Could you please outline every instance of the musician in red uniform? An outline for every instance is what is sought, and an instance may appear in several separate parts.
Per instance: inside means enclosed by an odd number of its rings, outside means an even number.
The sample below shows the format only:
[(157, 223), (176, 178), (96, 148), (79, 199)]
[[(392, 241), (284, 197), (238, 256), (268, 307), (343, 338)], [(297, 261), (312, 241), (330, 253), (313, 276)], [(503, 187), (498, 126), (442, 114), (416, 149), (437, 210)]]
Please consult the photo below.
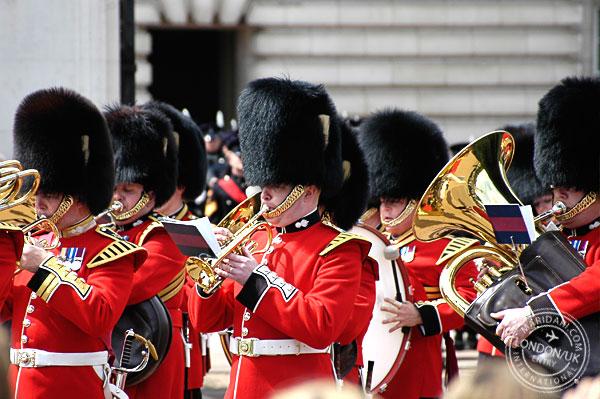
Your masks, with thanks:
[[(357, 132), (348, 121), (341, 121), (340, 125), (342, 137), (342, 154), (344, 169), (344, 184), (340, 192), (331, 197), (322, 199), (321, 208), (334, 224), (345, 230), (350, 230), (364, 212), (367, 206), (369, 191), (368, 171), (364, 157), (356, 138)], [(345, 382), (361, 385), (361, 378), (367, 375), (361, 371), (364, 366), (362, 352), (362, 343), (370, 323), (376, 298), (375, 283), (379, 278), (379, 271), (377, 262), (369, 256), (363, 264), (359, 292), (355, 300), (353, 311), (345, 329), (336, 341), (340, 343), (341, 371), (339, 378), (343, 377)]]
[[(189, 209), (186, 201), (192, 201), (202, 193), (205, 187), (207, 174), (207, 161), (205, 145), (201, 130), (192, 119), (168, 104), (159, 102), (150, 102), (143, 107), (159, 109), (168, 117), (172, 124), (176, 135), (178, 167), (177, 188), (169, 200), (155, 211), (175, 219), (185, 221), (198, 219)], [(185, 341), (185, 386), (184, 399), (198, 399), (202, 397), (200, 389), (203, 385), (203, 377), (208, 371), (210, 363), (206, 335), (202, 336), (189, 322), (187, 307), (187, 302), (190, 291), (193, 291), (195, 284), (191, 278), (186, 274), (182, 307), (183, 317), (183, 337)]]
[[(418, 242), (412, 233), (412, 221), (417, 203), (431, 182), (449, 159), (449, 151), (441, 131), (433, 122), (414, 112), (391, 109), (375, 113), (360, 126), (359, 142), (364, 151), (369, 169), (371, 196), (381, 200), (380, 209), (381, 221), (394, 244), (399, 248), (401, 258), (409, 273), (415, 303), (397, 301), (393, 298), (387, 298), (382, 310), (390, 312), (390, 318), (383, 322), (390, 324), (390, 331), (405, 327), (411, 327), (410, 347), (398, 371), (382, 395), (386, 398), (432, 398), (443, 396), (441, 339), (444, 333), (448, 351), (447, 359), (454, 357), (452, 341), (447, 332), (464, 325), (463, 319), (441, 298), (439, 287), (439, 276), (446, 262), (456, 250), (474, 244), (476, 240), (461, 238), (443, 238), (431, 243)], [(475, 299), (475, 293), (468, 279), (478, 274), (473, 264), (462, 269), (456, 281), (457, 289), (466, 298)]]
[[(147, 258), (146, 250), (124, 240), (106, 227), (96, 225), (93, 215), (107, 208), (110, 203), (114, 181), (112, 149), (105, 119), (97, 108), (88, 100), (68, 89), (55, 88), (32, 93), (25, 98), (17, 110), (14, 127), (15, 153), (24, 167), (37, 169), (42, 177), (35, 204), (38, 215), (52, 220), (60, 232), (60, 247), (47, 251), (35, 245), (25, 244), (20, 266), (24, 270), (15, 276), (12, 288), (2, 311), (4, 317), (12, 317), (11, 382), (17, 398), (62, 398), (66, 397), (101, 398), (110, 397), (108, 378), (110, 371), (108, 364), (111, 331), (124, 309), (132, 286), (134, 270)], [(55, 236), (48, 234), (38, 237), (52, 243)]]
[(171, 344), (167, 354), (158, 369), (143, 381), (127, 388), (126, 392), (130, 398), (182, 398), (184, 390), (184, 348), (182, 334), (182, 309), (184, 295), (185, 269), (185, 259), (159, 220), (153, 209), (166, 203), (175, 191), (177, 174), (177, 150), (171, 123), (163, 113), (155, 109), (122, 106), (107, 109), (106, 117), (111, 134), (115, 155), (116, 182), (113, 199), (123, 204), (123, 210), (113, 214), (118, 228), (117, 232), (128, 240), (147, 249), (149, 254), (148, 259), (134, 275), (132, 292), (128, 300), (129, 305), (138, 303), (156, 295), (165, 303), (171, 317), (173, 330)]
[[(196, 295), (190, 297), (190, 318), (200, 331), (219, 331), (233, 324), (234, 330), (230, 348), (234, 356), (226, 398), (262, 399), (278, 388), (315, 378), (333, 378), (329, 347), (342, 333), (350, 316), (359, 288), (362, 265), (367, 256), (370, 245), (361, 238), (345, 232), (333, 224), (322, 220), (317, 208), (320, 196), (332, 196), (340, 190), (343, 180), (340, 135), (335, 109), (323, 86), (285, 79), (266, 78), (251, 82), (241, 94), (238, 105), (241, 150), (248, 184), (262, 187), (261, 201), (269, 210), (263, 215), (272, 226), (273, 240), (265, 254), (253, 256), (244, 248), (243, 255), (230, 254), (216, 271), (225, 281), (220, 289), (208, 296), (199, 288)], [(262, 248), (267, 238), (266, 231), (259, 231), (252, 236)]]
[[(517, 347), (531, 332), (535, 326), (535, 313), (542, 311), (554, 311), (560, 315), (578, 319), (600, 311), (600, 201), (598, 197), (600, 190), (600, 174), (598, 162), (600, 158), (600, 121), (598, 111), (600, 104), (600, 79), (568, 77), (551, 89), (539, 102), (534, 157), (535, 172), (543, 185), (553, 188), (554, 201), (561, 201), (567, 206), (567, 212), (556, 217), (563, 228), (563, 232), (576, 250), (580, 253), (588, 267), (583, 273), (569, 281), (531, 299), (525, 307), (497, 312), (502, 321), (496, 331), (507, 345)], [(598, 333), (588, 331), (591, 351), (590, 363), (585, 371), (586, 375), (597, 374), (600, 370)]]

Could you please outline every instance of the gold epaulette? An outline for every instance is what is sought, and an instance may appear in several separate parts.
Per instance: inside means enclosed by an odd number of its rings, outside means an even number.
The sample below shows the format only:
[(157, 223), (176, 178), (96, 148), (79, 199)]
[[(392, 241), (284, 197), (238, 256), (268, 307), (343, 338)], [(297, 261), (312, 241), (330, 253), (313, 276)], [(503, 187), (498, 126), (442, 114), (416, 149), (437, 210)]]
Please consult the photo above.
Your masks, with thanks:
[(185, 283), (185, 269), (182, 269), (166, 287), (158, 293), (159, 298), (164, 302), (166, 302), (172, 298), (180, 292), (183, 287)]
[(0, 222), (0, 230), (9, 231), (23, 231), (19, 227), (10, 223), (4, 222)]
[(439, 265), (448, 260), (454, 256), (459, 252), (471, 246), (479, 243), (480, 242), (476, 239), (461, 237), (447, 236), (451, 240), (444, 249), (438, 260), (437, 259), (436, 265)]
[(134, 244), (129, 242), (106, 226), (101, 225), (96, 228), (96, 232), (106, 237), (114, 239), (114, 241), (107, 246), (87, 264), (87, 268), (93, 268), (138, 251), (143, 251), (144, 249)]
[(148, 219), (152, 220), (152, 224), (151, 222), (142, 233), (137, 244), (142, 245), (143, 244), (146, 237), (151, 231), (157, 228), (163, 227), (163, 224), (156, 218), (152, 216)]
[(340, 233), (330, 242), (329, 242), (325, 249), (319, 253), (319, 256), (324, 256), (336, 248), (345, 243), (352, 240), (358, 240), (369, 243), (370, 242), (363, 237), (355, 234), (349, 233), (328, 221), (321, 221), (325, 225), (331, 227), (338, 231)]

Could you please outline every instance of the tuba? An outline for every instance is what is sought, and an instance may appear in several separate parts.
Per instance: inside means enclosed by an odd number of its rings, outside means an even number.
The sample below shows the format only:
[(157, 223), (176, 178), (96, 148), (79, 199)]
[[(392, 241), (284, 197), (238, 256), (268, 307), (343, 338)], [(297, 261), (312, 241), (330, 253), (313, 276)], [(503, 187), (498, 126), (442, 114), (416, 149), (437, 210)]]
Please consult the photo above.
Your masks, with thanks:
[[(550, 211), (537, 217), (538, 237), (530, 246), (513, 246), (497, 243), (491, 223), (485, 209), (486, 204), (522, 204), (507, 184), (506, 171), (510, 165), (514, 150), (514, 139), (508, 132), (496, 131), (483, 136), (466, 147), (447, 163), (432, 182), (421, 199), (413, 220), (413, 234), (421, 241), (432, 241), (456, 230), (467, 232), (486, 242), (487, 246), (479, 245), (457, 251), (444, 268), (440, 276), (440, 286), (441, 294), (448, 304), (473, 328), (504, 353), (506, 348), (502, 340), (494, 333), (499, 322), (489, 315), (505, 309), (525, 306), (530, 298), (578, 275), (587, 268), (583, 260), (560, 232), (554, 231), (542, 233), (539, 222), (547, 217), (564, 213), (565, 205), (559, 203)], [(491, 268), (475, 285), (478, 296), (471, 304), (457, 292), (454, 282), (461, 268), (470, 261), (478, 258), (492, 259), (500, 265), (499, 269)], [(547, 346), (563, 345), (550, 343), (545, 335), (536, 330), (527, 340)], [(597, 315), (592, 315), (596, 320), (580, 321), (597, 330)], [(565, 365), (558, 362), (551, 371), (558, 371)], [(519, 270), (518, 264), (523, 264), (523, 271)], [(583, 327), (589, 332), (588, 326)]]
[[(220, 286), (223, 281), (222, 277), (215, 273), (215, 269), (231, 253), (242, 254), (241, 248), (245, 247), (251, 252), (255, 254), (264, 253), (271, 244), (272, 236), (270, 226), (262, 215), (267, 211), (267, 207), (261, 207), (260, 200), (260, 191), (245, 200), (239, 204), (222, 219), (217, 226), (228, 229), (233, 235), (220, 245), (222, 249), (217, 257), (210, 257), (205, 254), (189, 257), (186, 264), (187, 271), (190, 276), (200, 287), (204, 293), (209, 294), (213, 292)], [(256, 252), (257, 243), (248, 239), (254, 232), (261, 229), (265, 229), (268, 233), (268, 239), (264, 248)]]

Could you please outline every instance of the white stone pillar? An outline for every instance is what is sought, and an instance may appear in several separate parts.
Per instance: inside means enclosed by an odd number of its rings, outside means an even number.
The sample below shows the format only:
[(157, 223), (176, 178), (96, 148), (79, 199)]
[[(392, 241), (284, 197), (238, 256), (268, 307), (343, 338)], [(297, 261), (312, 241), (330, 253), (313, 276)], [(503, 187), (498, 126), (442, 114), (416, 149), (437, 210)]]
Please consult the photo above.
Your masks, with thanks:
[(2, 0), (0, 7), (0, 154), (7, 158), (12, 158), (12, 129), (14, 113), (20, 101), (29, 93), (38, 89), (59, 86), (69, 87), (93, 101), (99, 107), (118, 101), (120, 97), (119, 64), (119, 0), (30, 0), (8, 1)]

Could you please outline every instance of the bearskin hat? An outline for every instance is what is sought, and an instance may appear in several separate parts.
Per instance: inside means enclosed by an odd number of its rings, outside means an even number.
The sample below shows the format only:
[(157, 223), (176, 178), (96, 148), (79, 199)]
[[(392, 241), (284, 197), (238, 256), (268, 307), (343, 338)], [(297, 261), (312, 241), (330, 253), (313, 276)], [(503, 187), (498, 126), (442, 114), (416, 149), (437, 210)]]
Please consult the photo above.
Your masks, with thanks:
[(69, 89), (58, 87), (36, 91), (25, 97), (17, 109), (13, 128), (15, 151), (15, 156), (21, 163), (23, 167), (37, 169), (41, 177), (39, 189), (47, 193), (68, 194), (87, 204), (92, 213), (97, 214), (107, 208), (111, 202), (114, 184), (113, 154), (107, 124), (100, 110), (89, 100)]
[(368, 167), (372, 198), (395, 198), (420, 199), (431, 182), (449, 160), (449, 150), (442, 132), (434, 122), (415, 112), (395, 109), (387, 109), (374, 114), (360, 125), (359, 144), (363, 150)]
[(341, 144), (339, 123), (334, 105), (323, 86), (289, 79), (266, 78), (253, 81), (243, 90), (238, 101), (239, 137), (245, 177), (247, 184), (260, 186), (284, 184), (295, 185), (299, 184), (314, 185), (320, 188), (324, 197), (333, 195), (340, 189), (343, 182), (343, 172), (341, 154)]
[(542, 184), (547, 187), (551, 185), (558, 187), (572, 188), (589, 192), (600, 192), (600, 78), (567, 77), (549, 91), (539, 102), (535, 140), (534, 164), (536, 173)]
[(138, 183), (144, 186), (145, 191), (153, 191), (156, 197), (155, 206), (159, 207), (169, 200), (176, 188), (178, 168), (176, 143), (173, 134), (173, 128), (167, 116), (157, 109), (123, 106), (107, 107), (105, 115), (112, 138), (115, 159), (116, 183)]
[(343, 229), (348, 230), (355, 224), (366, 209), (369, 196), (369, 186), (367, 166), (362, 151), (358, 145), (357, 136), (357, 131), (347, 122), (341, 121), (340, 123), (342, 142), (342, 153), (344, 173), (344, 183), (339, 193), (330, 198), (325, 199), (321, 201), (324, 206), (326, 211), (332, 216), (332, 220), (335, 224)]
[(178, 173), (177, 186), (185, 188), (183, 195), (183, 199), (187, 201), (193, 200), (202, 193), (206, 185), (207, 167), (207, 158), (205, 144), (202, 132), (196, 123), (189, 117), (170, 105), (162, 102), (152, 101), (143, 106), (146, 108), (154, 108), (163, 112), (169, 119), (173, 126), (178, 152)]
[(505, 126), (500, 129), (509, 132), (515, 140), (515, 149), (511, 164), (507, 172), (508, 183), (522, 203), (532, 205), (535, 199), (551, 192), (548, 187), (544, 188), (536, 176), (533, 166), (534, 142), (535, 124), (531, 121), (530, 123), (510, 124)]

